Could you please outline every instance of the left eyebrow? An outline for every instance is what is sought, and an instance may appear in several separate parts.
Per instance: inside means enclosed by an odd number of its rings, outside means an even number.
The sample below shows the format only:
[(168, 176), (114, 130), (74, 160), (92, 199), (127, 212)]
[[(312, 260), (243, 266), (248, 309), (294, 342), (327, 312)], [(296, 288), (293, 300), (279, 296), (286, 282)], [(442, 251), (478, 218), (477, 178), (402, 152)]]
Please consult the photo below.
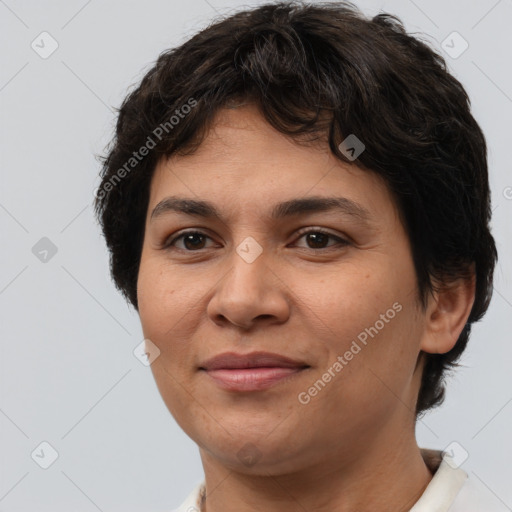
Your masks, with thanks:
[[(334, 197), (312, 196), (311, 197), (299, 198), (290, 200), (276, 204), (272, 209), (270, 218), (276, 220), (294, 216), (320, 212), (337, 211), (363, 222), (368, 223), (371, 218), (370, 212), (363, 206), (347, 198), (341, 197)], [(151, 214), (151, 221), (169, 212), (176, 212), (188, 215), (206, 218), (212, 218), (223, 220), (222, 216), (217, 209), (211, 202), (183, 197), (171, 196), (165, 198), (156, 205)]]

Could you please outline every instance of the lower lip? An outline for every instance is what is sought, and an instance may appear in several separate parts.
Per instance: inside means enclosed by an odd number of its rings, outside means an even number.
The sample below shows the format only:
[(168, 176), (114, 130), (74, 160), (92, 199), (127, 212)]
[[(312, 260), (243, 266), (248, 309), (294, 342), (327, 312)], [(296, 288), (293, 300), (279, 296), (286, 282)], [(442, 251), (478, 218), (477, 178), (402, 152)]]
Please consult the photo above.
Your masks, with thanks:
[(264, 367), (266, 368), (229, 369), (210, 370), (206, 372), (210, 377), (214, 379), (221, 388), (232, 391), (258, 391), (267, 389), (291, 376), (300, 372), (305, 368)]

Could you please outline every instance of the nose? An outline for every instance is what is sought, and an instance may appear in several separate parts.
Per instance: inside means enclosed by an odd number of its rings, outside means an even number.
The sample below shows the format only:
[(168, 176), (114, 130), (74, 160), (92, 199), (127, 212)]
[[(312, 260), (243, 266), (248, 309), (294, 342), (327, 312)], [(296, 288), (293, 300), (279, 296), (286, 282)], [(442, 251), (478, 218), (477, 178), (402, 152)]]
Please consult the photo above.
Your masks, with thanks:
[(230, 268), (217, 284), (207, 308), (207, 313), (210, 319), (219, 325), (225, 325), (230, 323), (248, 331), (258, 323), (280, 324), (285, 322), (289, 316), (289, 304), (286, 293), (287, 287), (271, 267), (271, 255), (267, 256), (264, 250), (254, 261), (244, 258), (234, 250), (229, 262)]

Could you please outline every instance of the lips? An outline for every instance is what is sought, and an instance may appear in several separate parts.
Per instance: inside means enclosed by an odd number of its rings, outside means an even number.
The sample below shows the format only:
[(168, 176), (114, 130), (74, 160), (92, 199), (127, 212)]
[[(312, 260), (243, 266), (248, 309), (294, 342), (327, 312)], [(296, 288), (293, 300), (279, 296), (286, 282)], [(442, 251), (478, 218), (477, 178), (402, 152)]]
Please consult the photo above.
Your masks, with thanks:
[(305, 362), (293, 359), (277, 354), (265, 352), (255, 352), (243, 355), (230, 352), (218, 355), (202, 363), (199, 369), (205, 372), (223, 389), (233, 391), (260, 391), (271, 387), (287, 378), (299, 373), (310, 367)]
[(267, 352), (255, 352), (243, 355), (230, 352), (218, 355), (208, 360), (201, 365), (201, 368), (206, 370), (233, 369), (264, 368), (265, 367), (296, 368), (303, 367), (308, 365), (301, 361), (297, 361), (281, 355)]

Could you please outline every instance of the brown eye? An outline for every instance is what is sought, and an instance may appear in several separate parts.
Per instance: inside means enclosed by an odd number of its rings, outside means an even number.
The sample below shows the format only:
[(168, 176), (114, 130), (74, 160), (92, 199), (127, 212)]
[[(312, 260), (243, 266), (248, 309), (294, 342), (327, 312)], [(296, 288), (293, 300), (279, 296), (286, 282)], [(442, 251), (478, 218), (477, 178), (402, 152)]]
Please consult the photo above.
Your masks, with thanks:
[(182, 240), (183, 247), (177, 247), (177, 248), (182, 250), (189, 251), (199, 250), (205, 248), (205, 240), (211, 238), (203, 233), (196, 231), (191, 231), (182, 233), (168, 242), (164, 247), (167, 248), (176, 247), (176, 243), (181, 240)]
[[(324, 248), (328, 242), (330, 237), (324, 233), (315, 232), (311, 232), (305, 235), (308, 244), (311, 248)], [(312, 247), (311, 246), (312, 243)]]
[[(316, 229), (312, 229), (306, 232), (303, 232), (299, 239), (304, 238), (306, 241), (307, 247), (305, 248), (312, 249), (329, 249), (337, 245), (340, 246), (344, 246), (349, 244), (348, 241), (338, 236), (332, 234), (323, 230)], [(329, 240), (333, 240), (335, 243), (331, 243), (329, 246)]]

